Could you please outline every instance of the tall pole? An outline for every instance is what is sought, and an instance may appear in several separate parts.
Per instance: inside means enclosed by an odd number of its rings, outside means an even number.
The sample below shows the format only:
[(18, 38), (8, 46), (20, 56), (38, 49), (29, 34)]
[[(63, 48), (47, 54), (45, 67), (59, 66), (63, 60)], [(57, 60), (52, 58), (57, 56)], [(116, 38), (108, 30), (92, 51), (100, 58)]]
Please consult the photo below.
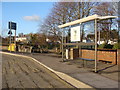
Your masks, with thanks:
[(100, 44), (100, 29), (99, 31), (99, 46)]
[(97, 72), (97, 20), (95, 18), (95, 72)]
[[(82, 34), (81, 29), (82, 31), (82, 24), (80, 22), (80, 42), (83, 42), (81, 40)], [(79, 45), (79, 56), (81, 59), (81, 45)]]
[(11, 51), (11, 21), (10, 23), (10, 53)]
[(62, 30), (62, 61), (64, 61), (64, 60), (63, 51), (64, 53), (63, 46), (63, 28)]
[(15, 36), (14, 40), (15, 48), (15, 53), (16, 51), (16, 29), (15, 32)]

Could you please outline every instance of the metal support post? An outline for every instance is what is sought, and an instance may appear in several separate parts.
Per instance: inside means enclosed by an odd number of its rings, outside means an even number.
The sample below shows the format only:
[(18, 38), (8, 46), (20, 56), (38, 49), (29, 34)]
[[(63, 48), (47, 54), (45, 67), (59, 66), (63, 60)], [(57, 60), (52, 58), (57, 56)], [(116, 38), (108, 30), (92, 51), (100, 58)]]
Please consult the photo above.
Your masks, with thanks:
[(10, 53), (11, 51), (11, 21), (10, 23)]
[[(81, 33), (82, 29), (82, 24), (80, 22), (80, 41), (81, 43), (81, 39), (82, 31)], [(79, 45), (79, 56), (81, 59), (81, 45)]]
[(62, 61), (64, 61), (64, 59), (63, 52), (64, 54), (63, 45), (63, 28), (62, 30)]
[(99, 46), (100, 44), (100, 29), (99, 31)]
[(15, 53), (16, 51), (16, 29), (15, 32), (15, 36), (14, 40), (15, 48)]
[(95, 18), (95, 72), (97, 72), (97, 20)]

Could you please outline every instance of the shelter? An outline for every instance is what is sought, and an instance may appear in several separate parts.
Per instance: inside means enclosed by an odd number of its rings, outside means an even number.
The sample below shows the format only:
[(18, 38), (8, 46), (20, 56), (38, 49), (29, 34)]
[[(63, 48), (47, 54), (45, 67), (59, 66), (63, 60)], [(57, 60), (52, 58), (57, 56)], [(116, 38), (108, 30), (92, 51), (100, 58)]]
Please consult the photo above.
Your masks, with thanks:
[[(90, 16), (80, 19), (70, 22), (57, 26), (62, 29), (62, 60), (64, 60), (64, 55), (63, 57), (64, 50), (64, 46), (75, 45), (79, 45), (77, 46), (84, 45), (94, 45), (95, 47), (95, 55), (94, 53), (95, 57), (95, 72), (97, 72), (97, 25), (98, 21), (112, 19), (117, 18), (117, 16), (100, 16), (96, 14), (91, 16)], [(70, 40), (75, 42), (70, 43), (72, 42), (69, 43), (66, 43), (65, 41), (65, 44), (63, 38), (64, 40), (64, 28), (69, 27), (71, 30), (71, 32), (69, 32), (73, 34), (72, 29), (76, 29), (77, 31), (74, 32), (77, 34), (79, 33), (81, 36), (81, 29), (83, 28), (79, 27), (76, 27), (72, 25), (77, 25), (78, 23), (78, 26), (81, 26), (82, 23), (89, 22), (90, 21), (94, 21), (94, 42), (84, 43), (86, 42), (81, 42), (80, 38), (79, 40), (80, 37), (76, 37), (76, 42), (75, 40)], [(71, 35), (73, 36), (75, 35)], [(72, 39), (72, 37), (70, 38)]]

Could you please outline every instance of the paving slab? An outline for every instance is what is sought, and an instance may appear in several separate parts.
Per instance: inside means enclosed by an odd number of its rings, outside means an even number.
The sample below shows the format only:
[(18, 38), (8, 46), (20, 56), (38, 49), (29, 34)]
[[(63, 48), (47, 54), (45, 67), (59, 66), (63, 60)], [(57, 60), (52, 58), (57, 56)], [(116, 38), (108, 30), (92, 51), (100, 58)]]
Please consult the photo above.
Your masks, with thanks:
[(99, 74), (95, 73), (89, 71), (84, 68), (81, 68), (81, 65), (80, 68), (77, 68), (79, 67), (73, 64), (69, 63), (69, 61), (67, 62), (61, 62), (62, 59), (57, 57), (53, 57), (52, 55), (48, 54), (24, 54), (26, 53), (22, 54), (23, 55), (29, 56), (34, 58), (40, 62), (53, 69), (54, 70), (61, 72), (62, 72), (69, 75), (74, 78), (80, 81), (84, 82), (84, 83), (96, 88), (118, 88), (118, 81), (116, 80), (111, 79), (103, 76)]
[(9, 55), (3, 54), (3, 58), (2, 71), (3, 71), (2, 73), (3, 77), (2, 78), (3, 82), (2, 84), (2, 88), (10, 89), (15, 88), (19, 88), (23, 89), (30, 88), (74, 88), (71, 84), (67, 83), (48, 70), (41, 65), (29, 58), (20, 57), (13, 55)]
[(96, 88), (118, 88), (118, 81), (105, 77), (96, 73), (90, 72), (83, 68), (79, 68), (72, 64), (67, 63), (70, 61), (66, 62), (61, 62), (61, 58), (53, 57), (49, 56), (51, 55), (43, 54), (30, 54), (28, 55), (36, 59), (49, 67), (57, 71), (59, 71), (67, 74), (78, 80), (82, 81), (83, 82)]

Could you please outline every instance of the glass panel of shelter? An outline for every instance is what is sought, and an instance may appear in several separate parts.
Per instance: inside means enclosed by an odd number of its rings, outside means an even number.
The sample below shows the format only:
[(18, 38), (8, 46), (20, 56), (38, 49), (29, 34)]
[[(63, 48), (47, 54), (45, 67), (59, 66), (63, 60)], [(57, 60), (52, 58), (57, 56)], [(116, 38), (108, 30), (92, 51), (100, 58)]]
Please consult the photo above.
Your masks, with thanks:
[(90, 22), (82, 23), (82, 33), (81, 38), (82, 36), (82, 42), (88, 43), (91, 42), (95, 42), (95, 38), (94, 25), (94, 21), (88, 21)]
[(89, 43), (95, 43), (95, 34), (94, 25), (94, 21), (90, 21), (88, 22), (82, 23), (81, 26), (81, 42), (86, 43), (88, 43), (88, 45), (83, 46), (85, 45), (81, 46), (81, 48), (94, 48), (94, 45), (89, 45)]
[[(63, 44), (68, 43), (70, 43), (70, 27), (67, 27), (63, 28)], [(65, 53), (66, 51), (64, 50), (69, 49), (70, 49), (70, 46), (68, 45), (63, 45), (63, 60), (65, 57)]]
[[(80, 42), (78, 43), (82, 42), (86, 43), (95, 42), (95, 36), (94, 25), (94, 21), (91, 21), (83, 23), (70, 26), (64, 28), (63, 30), (64, 36), (63, 34), (64, 38), (63, 37), (64, 41), (63, 39), (64, 43), (73, 43)], [(80, 41), (71, 41), (71, 35), (70, 37), (71, 33), (70, 32), (72, 27), (77, 27), (75, 26), (80, 26), (80, 30), (81, 28), (80, 33)]]
[[(95, 40), (95, 34), (94, 25), (94, 21), (90, 21), (83, 23), (70, 26), (63, 28), (63, 43), (89, 43), (93, 42), (94, 44)], [(71, 41), (71, 28), (73, 27), (77, 27), (75, 26), (80, 26), (80, 41), (73, 41), (75, 42)], [(63, 51), (64, 53), (66, 49), (74, 48), (94, 48), (94, 45), (88, 45), (90, 44), (86, 45), (81, 45), (78, 47), (76, 46), (78, 45), (63, 45)], [(65, 52), (64, 55), (65, 57)]]

